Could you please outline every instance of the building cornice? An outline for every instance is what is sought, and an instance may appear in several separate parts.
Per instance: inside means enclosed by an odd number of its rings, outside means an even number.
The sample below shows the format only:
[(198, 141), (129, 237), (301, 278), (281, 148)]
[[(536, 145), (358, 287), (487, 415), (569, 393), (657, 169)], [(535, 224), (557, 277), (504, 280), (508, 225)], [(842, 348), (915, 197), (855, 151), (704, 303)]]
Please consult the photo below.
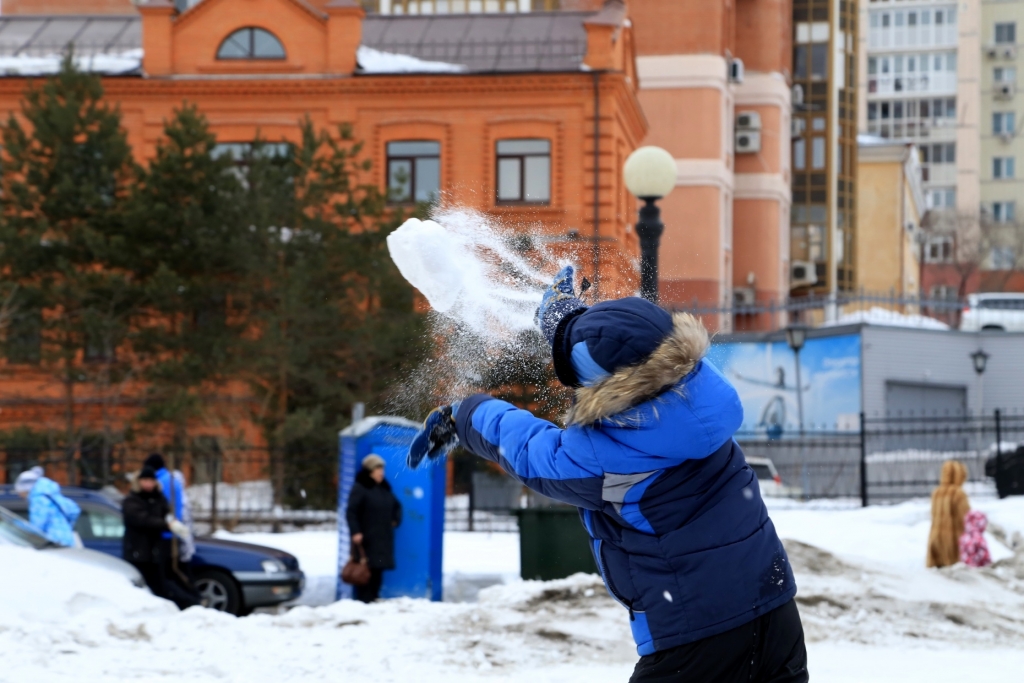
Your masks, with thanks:
[(788, 111), (791, 103), (791, 90), (785, 79), (781, 73), (753, 73), (747, 72), (743, 83), (734, 86), (735, 106), (775, 106)]
[(701, 186), (713, 186), (730, 193), (734, 187), (734, 176), (732, 170), (720, 159), (676, 159), (677, 173), (676, 186), (686, 186), (690, 187)]
[(791, 199), (791, 186), (786, 182), (781, 174), (765, 173), (761, 174), (753, 173), (737, 173), (734, 179), (734, 199), (743, 199), (754, 200), (759, 199), (790, 203)]
[(641, 90), (707, 88), (726, 91), (728, 87), (728, 65), (724, 57), (714, 55), (672, 55), (668, 56), (638, 56), (636, 61)]

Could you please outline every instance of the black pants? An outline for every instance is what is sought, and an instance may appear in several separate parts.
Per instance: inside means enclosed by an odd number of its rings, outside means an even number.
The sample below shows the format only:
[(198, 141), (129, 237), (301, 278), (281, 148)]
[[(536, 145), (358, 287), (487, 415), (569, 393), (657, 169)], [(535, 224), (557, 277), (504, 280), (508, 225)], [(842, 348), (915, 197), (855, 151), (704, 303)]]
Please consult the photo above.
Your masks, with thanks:
[(353, 586), (355, 600), (366, 603), (370, 603), (378, 599), (383, 579), (383, 569), (370, 568), (371, 573), (370, 580), (365, 586)]
[[(152, 562), (132, 563), (140, 572), (151, 591), (156, 596), (173, 601), (179, 608), (183, 610), (189, 607), (201, 604), (201, 599), (190, 582), (183, 581), (180, 577), (173, 576), (173, 569), (160, 563)], [(186, 573), (186, 579), (190, 579), (190, 575)]]
[(805, 645), (801, 621), (795, 601), (790, 602), (746, 624), (721, 634), (681, 646), (640, 657), (629, 683), (805, 683), (809, 680)]
[(156, 597), (167, 598), (166, 577), (161, 564), (154, 562), (138, 562), (132, 564), (141, 574), (147, 586)]

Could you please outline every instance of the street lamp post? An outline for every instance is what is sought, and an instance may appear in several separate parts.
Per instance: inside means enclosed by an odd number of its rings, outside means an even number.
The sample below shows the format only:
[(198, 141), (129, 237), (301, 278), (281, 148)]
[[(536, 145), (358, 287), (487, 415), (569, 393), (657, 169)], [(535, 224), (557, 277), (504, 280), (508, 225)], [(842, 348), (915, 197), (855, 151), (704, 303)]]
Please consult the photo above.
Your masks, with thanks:
[(787, 343), (794, 353), (795, 357), (795, 374), (799, 432), (801, 436), (804, 434), (804, 421), (802, 401), (802, 387), (800, 361), (800, 352), (806, 341), (807, 327), (802, 325), (793, 325), (785, 329), (786, 339)]
[(983, 375), (987, 365), (987, 361), (990, 355), (980, 348), (970, 355), (974, 369), (978, 377), (979, 399), (978, 409), (979, 415), (983, 413), (984, 409), (983, 400), (984, 402), (984, 394)]
[(978, 406), (977, 411), (979, 419), (978, 424), (978, 441), (977, 446), (979, 456), (983, 446), (983, 422), (981, 419), (984, 414), (984, 386), (983, 377), (990, 355), (980, 348), (970, 355), (977, 377), (978, 387)]
[(671, 192), (676, 183), (677, 171), (676, 162), (669, 152), (659, 147), (647, 146), (636, 149), (627, 159), (623, 169), (624, 181), (630, 192), (645, 204), (640, 208), (636, 231), (640, 241), (641, 253), (641, 295), (652, 302), (658, 303), (658, 252), (664, 227), (660, 217), (660, 210), (656, 202)]

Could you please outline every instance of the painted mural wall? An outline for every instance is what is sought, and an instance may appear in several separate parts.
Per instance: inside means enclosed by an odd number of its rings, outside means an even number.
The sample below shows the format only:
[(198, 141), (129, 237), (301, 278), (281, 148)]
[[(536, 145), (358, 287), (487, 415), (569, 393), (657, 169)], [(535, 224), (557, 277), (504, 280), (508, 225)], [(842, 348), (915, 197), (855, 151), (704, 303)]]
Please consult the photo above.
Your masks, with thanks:
[(708, 357), (735, 386), (740, 395), (744, 410), (743, 432), (773, 438), (798, 435), (800, 429), (801, 415), (805, 431), (854, 431), (859, 429), (859, 414), (861, 410), (861, 339), (859, 334), (808, 339), (800, 354), (800, 383), (798, 396), (796, 357), (785, 341), (769, 342), (726, 342), (714, 344)]

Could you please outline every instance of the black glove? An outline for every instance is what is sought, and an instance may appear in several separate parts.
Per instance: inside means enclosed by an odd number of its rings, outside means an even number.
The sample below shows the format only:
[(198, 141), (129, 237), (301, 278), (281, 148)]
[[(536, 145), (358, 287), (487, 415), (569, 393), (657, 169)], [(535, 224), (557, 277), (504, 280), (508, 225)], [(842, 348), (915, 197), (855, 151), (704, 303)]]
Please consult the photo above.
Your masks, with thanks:
[(429, 414), (424, 423), (424, 427), (417, 434), (410, 445), (407, 460), (408, 467), (415, 469), (425, 458), (434, 459), (447, 455), (459, 444), (455, 426), (453, 407), (448, 404), (435, 409)]

